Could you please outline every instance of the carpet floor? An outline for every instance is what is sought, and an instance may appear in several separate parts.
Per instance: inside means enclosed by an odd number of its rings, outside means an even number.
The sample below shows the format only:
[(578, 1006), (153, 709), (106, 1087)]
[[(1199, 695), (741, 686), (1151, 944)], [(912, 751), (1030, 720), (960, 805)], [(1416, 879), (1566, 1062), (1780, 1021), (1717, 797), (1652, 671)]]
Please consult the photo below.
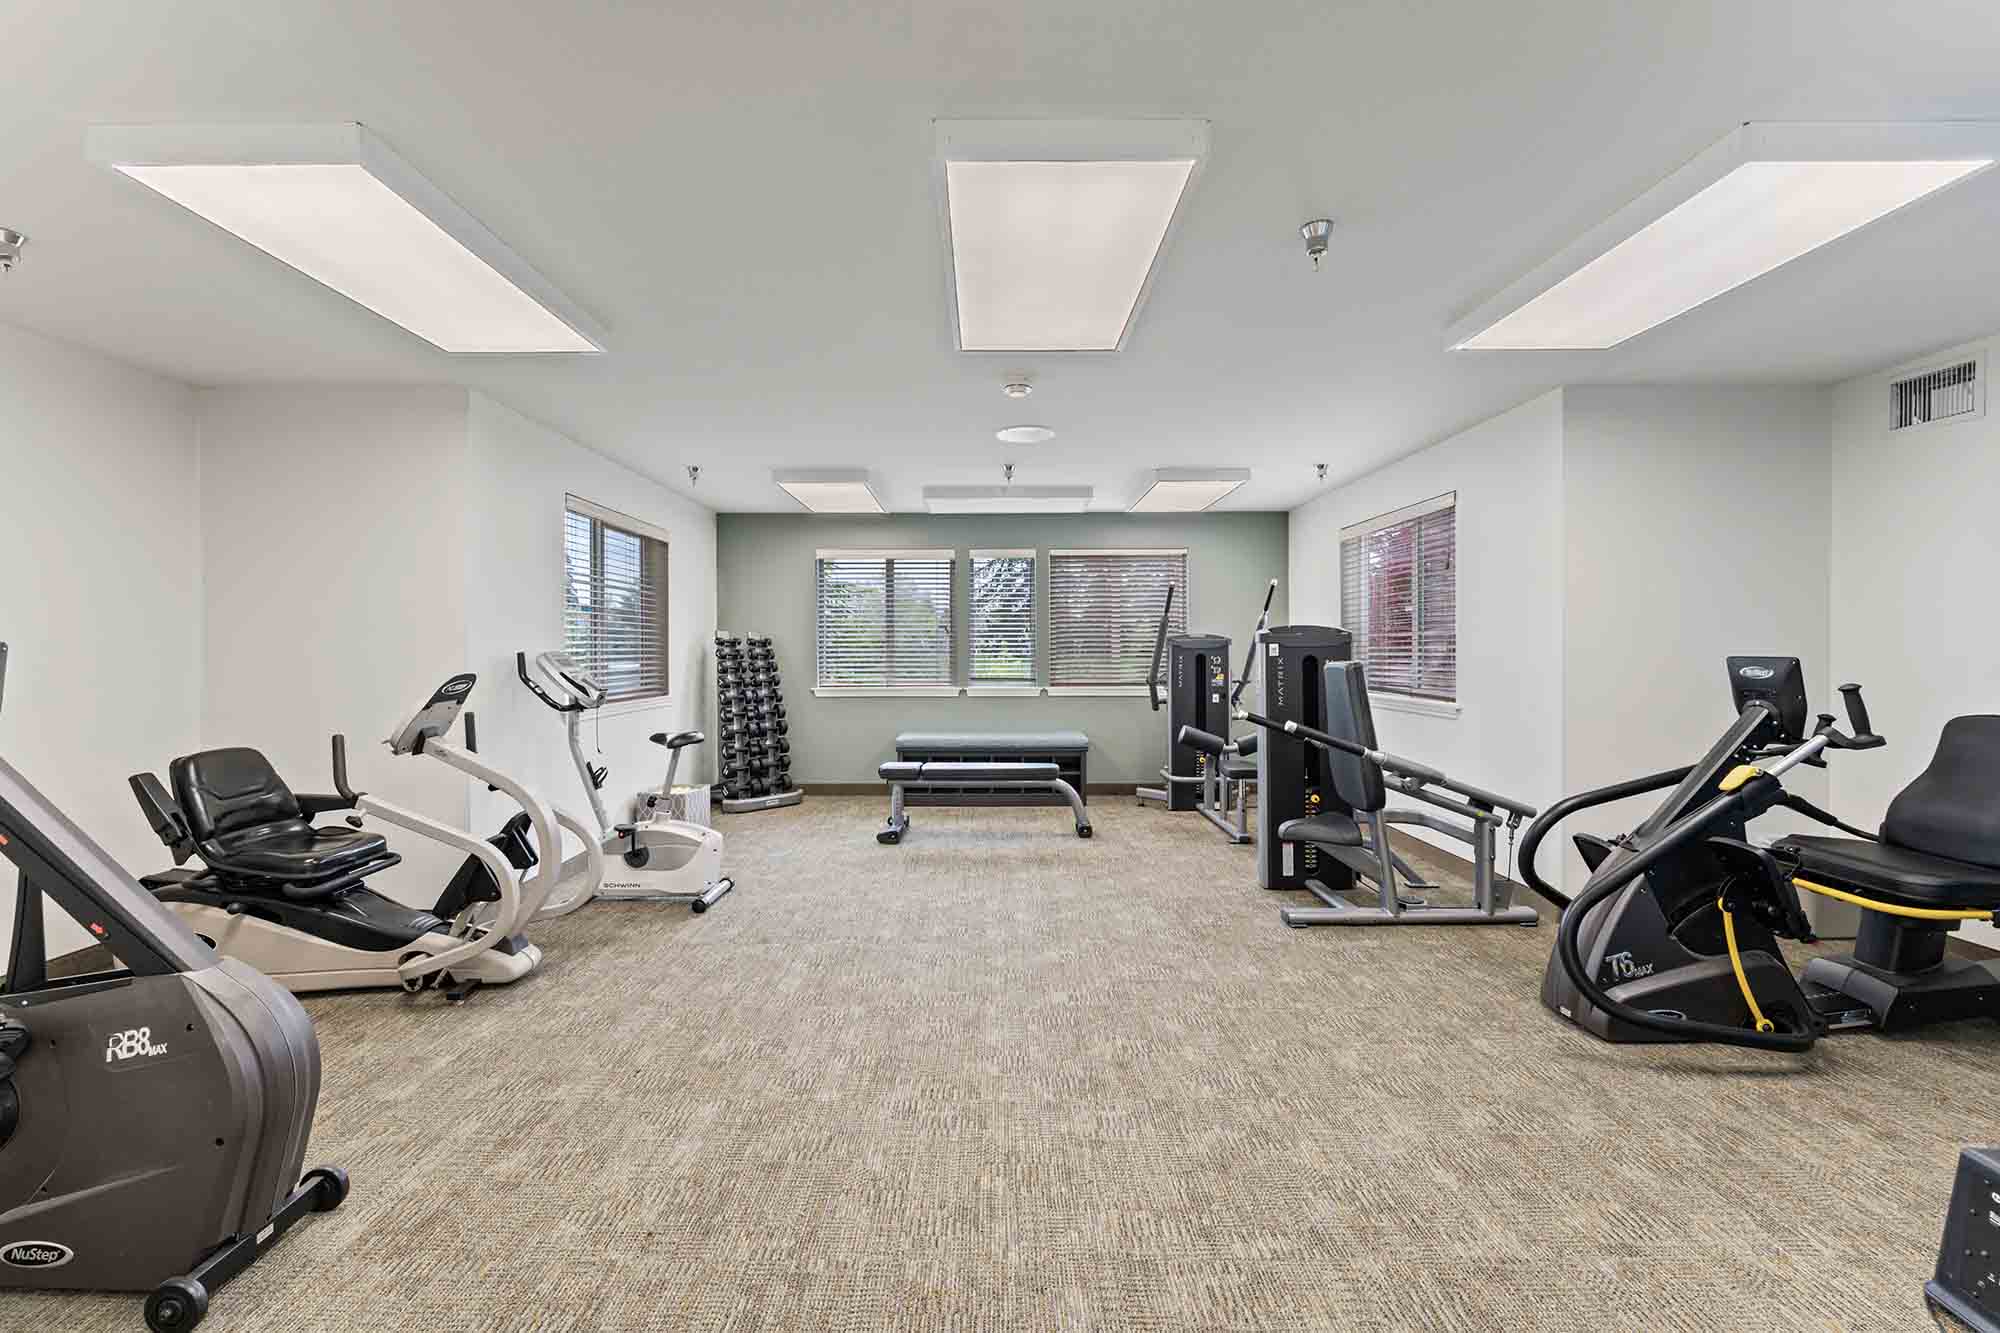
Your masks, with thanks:
[[(737, 892), (704, 917), (661, 906), (600, 904), (535, 931), (549, 958), (544, 973), (456, 1008), (381, 991), (307, 999), (326, 1059), (310, 1161), (347, 1166), (355, 1187), (344, 1209), (308, 1221), (217, 1298), (206, 1329), (307, 1332), (731, 1330), (1918, 1330), (1959, 1145), (1996, 1137), (2000, 1024), (1828, 1040), (1807, 1056), (1600, 1045), (1536, 1003), (1551, 926), (1290, 931), (1255, 880), (1252, 849), (1227, 846), (1204, 822), (1107, 796), (1092, 802), (1097, 837), (1080, 842), (1060, 810), (920, 809), (902, 847), (877, 846), (880, 800), (842, 797), (722, 821)], [(6, 1330), (123, 1330), (142, 1326), (132, 1297), (7, 1295), (0, 1302)]]

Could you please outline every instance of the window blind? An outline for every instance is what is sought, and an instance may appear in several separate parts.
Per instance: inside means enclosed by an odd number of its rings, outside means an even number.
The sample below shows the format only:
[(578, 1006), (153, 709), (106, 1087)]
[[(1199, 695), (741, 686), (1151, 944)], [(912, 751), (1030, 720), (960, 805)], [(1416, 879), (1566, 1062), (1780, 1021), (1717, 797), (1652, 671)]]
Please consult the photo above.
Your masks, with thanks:
[(1365, 664), (1370, 690), (1444, 701), (1456, 701), (1456, 611), (1455, 492), (1343, 529), (1341, 547), (1343, 625), (1354, 635), (1355, 658)]
[(668, 544), (662, 535), (637, 530), (644, 525), (571, 497), (565, 512), (564, 649), (607, 687), (609, 700), (624, 700), (668, 694)]
[(885, 688), (955, 685), (953, 650), (953, 551), (819, 551), (816, 564), (817, 682), (820, 688)]
[(1185, 633), (1187, 556), (1186, 550), (1070, 551), (1050, 551), (1049, 574), (1049, 682), (1052, 687), (1144, 686), (1150, 666), (1160, 612), (1169, 585), (1176, 589), (1169, 634)]
[(1036, 680), (1035, 625), (1035, 553), (1030, 550), (1000, 551), (974, 551), (970, 555), (970, 682), (975, 683), (1033, 684)]

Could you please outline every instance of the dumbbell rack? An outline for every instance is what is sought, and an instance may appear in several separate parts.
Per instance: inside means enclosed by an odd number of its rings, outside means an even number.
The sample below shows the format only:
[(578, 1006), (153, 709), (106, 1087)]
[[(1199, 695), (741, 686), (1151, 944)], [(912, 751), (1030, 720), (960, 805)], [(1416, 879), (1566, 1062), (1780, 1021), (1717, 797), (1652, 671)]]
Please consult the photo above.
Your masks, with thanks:
[(790, 746), (781, 682), (770, 637), (751, 635), (738, 637), (718, 632), (714, 643), (721, 742), (719, 757), (721, 781), (717, 785), (722, 810), (731, 813), (771, 809), (801, 803), (804, 794), (792, 785), (790, 774)]

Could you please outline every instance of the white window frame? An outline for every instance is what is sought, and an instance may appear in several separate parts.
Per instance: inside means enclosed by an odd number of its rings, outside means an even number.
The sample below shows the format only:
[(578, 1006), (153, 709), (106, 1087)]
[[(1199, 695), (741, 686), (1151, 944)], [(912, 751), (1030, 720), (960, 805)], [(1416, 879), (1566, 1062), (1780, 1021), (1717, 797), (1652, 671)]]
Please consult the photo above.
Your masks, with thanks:
[(1179, 558), (1182, 562), (1182, 584), (1179, 602), (1185, 620), (1190, 578), (1188, 547), (1176, 548), (1052, 548), (1046, 552), (1049, 569), (1047, 598), (1050, 609), (1050, 631), (1043, 652), (1047, 662), (1045, 669), (1046, 693), (1053, 697), (1148, 697), (1147, 685), (1059, 685), (1054, 683), (1053, 600), (1054, 563), (1058, 557), (1112, 556), (1167, 558)]
[[(964, 688), (956, 682), (960, 676), (960, 647), (956, 621), (959, 615), (957, 585), (960, 574), (957, 548), (893, 547), (868, 548), (820, 548), (815, 551), (812, 567), (813, 586), (811, 599), (814, 613), (814, 696), (827, 698), (908, 697), (957, 697)], [(826, 559), (943, 560), (951, 565), (952, 603), (952, 683), (899, 685), (824, 685), (819, 682), (819, 636), (821, 631), (819, 597), (819, 566)]]
[[(1360, 608), (1346, 606), (1345, 552), (1348, 542), (1436, 513), (1457, 508), (1458, 493), (1454, 490), (1343, 527), (1339, 533), (1336, 576), (1340, 586), (1342, 624), (1352, 626), (1364, 614)], [(1377, 689), (1371, 680), (1369, 692), (1371, 708), (1426, 716), (1456, 718), (1462, 714), (1462, 683), (1456, 672), (1463, 659), (1458, 653), (1458, 619), (1456, 615), (1456, 518), (1454, 514), (1454, 609), (1453, 628), (1454, 670), (1454, 699), (1445, 700), (1411, 694), (1392, 689)], [(1416, 581), (1421, 592), (1421, 565), (1416, 572)], [(1422, 614), (1419, 608), (1415, 621), (1421, 625)]]
[[(971, 548), (966, 553), (964, 567), (966, 579), (966, 626), (963, 674), (966, 695), (979, 697), (1017, 697), (1040, 696), (1045, 688), (1046, 667), (1043, 637), (1046, 567), (1036, 547), (1021, 548)], [(1031, 663), (1030, 679), (1025, 681), (982, 681), (974, 678), (976, 644), (971, 580), (975, 561), (995, 558), (1027, 558), (1033, 565), (1029, 619)]]
[[(565, 493), (563, 522), (558, 529), (558, 567), (566, 588), (568, 578), (567, 515), (572, 513), (659, 543), (666, 548), (667, 586), (661, 589), (662, 650), (666, 687), (659, 692), (609, 701), (598, 710), (598, 715), (613, 717), (671, 706), (676, 673), (673, 660), (671, 585), (673, 562), (673, 542), (668, 529), (570, 493)], [(566, 611), (559, 625), (560, 639), (567, 643)]]

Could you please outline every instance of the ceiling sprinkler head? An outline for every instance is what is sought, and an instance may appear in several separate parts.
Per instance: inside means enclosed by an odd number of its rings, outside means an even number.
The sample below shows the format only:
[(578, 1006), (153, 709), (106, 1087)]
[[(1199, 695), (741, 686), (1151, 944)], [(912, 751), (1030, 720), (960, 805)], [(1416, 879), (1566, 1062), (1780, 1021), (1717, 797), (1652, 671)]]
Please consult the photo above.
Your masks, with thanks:
[(1003, 475), (1006, 484), (1011, 485), (1013, 478), (1015, 469), (1015, 465), (1011, 462), (1003, 465)]
[(1316, 272), (1319, 267), (1320, 258), (1328, 251), (1333, 224), (1330, 219), (1321, 218), (1307, 222), (1300, 227), (1300, 232), (1306, 243), (1307, 253)]
[(1324, 463), (1315, 464), (1317, 479), (1320, 483), (1324, 483), (1327, 475), (1328, 465)]
[(22, 234), (7, 228), (0, 228), (0, 275), (11, 271), (18, 263), (28, 239)]
[(1024, 378), (1010, 380), (1003, 385), (1003, 392), (1008, 398), (1018, 400), (1027, 398), (1033, 392), (1033, 385)]
[(691, 486), (698, 484), (701, 468), (697, 465), (690, 465), (686, 468)]

